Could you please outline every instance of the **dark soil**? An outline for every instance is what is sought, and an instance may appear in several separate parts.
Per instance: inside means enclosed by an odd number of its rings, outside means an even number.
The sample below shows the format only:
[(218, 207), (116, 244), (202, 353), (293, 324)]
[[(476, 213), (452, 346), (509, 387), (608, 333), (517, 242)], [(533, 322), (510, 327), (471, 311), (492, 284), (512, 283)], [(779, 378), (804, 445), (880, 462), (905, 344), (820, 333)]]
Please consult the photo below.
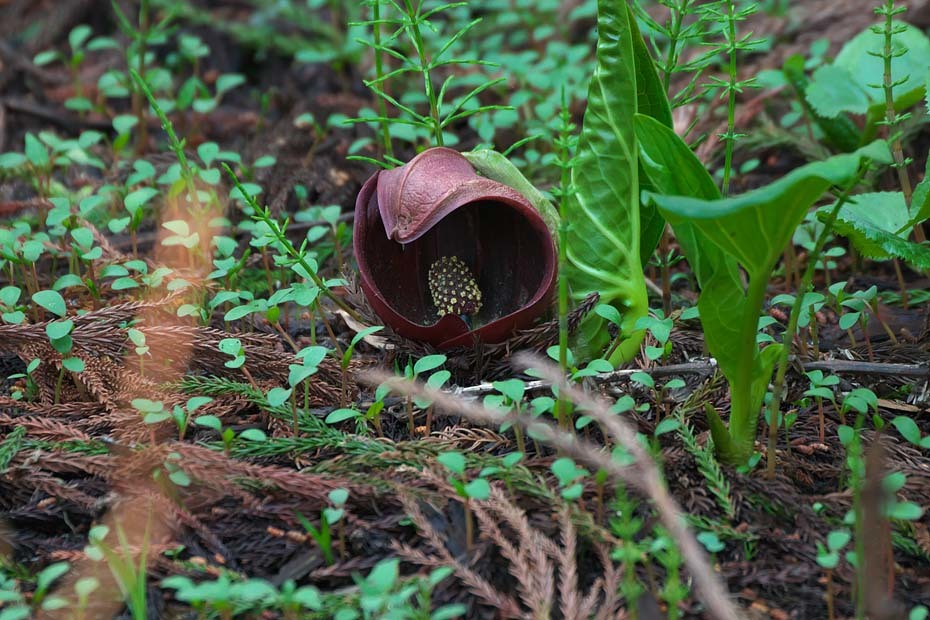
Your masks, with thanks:
[[(89, 366), (80, 380), (66, 379), (55, 405), (58, 355), (50, 347), (41, 326), (0, 331), (0, 378), (21, 372), (34, 357), (51, 361), (36, 372), (38, 394), (29, 404), (6, 397), (18, 379), (5, 380), (0, 398), (0, 570), (33, 572), (54, 561), (69, 561), (73, 567), (60, 589), (67, 593), (80, 575), (97, 575), (104, 585), (87, 617), (129, 617), (104, 566), (89, 559), (85, 550), (92, 524), (123, 527), (133, 545), (149, 539), (149, 618), (195, 617), (158, 582), (169, 574), (211, 579), (223, 574), (266, 579), (278, 587), (289, 579), (333, 592), (350, 586), (385, 557), (401, 556), (405, 576), (457, 561), (484, 579), (493, 593), (456, 576), (443, 581), (433, 593), (433, 603), (464, 602), (468, 617), (503, 617), (494, 595), (524, 611), (518, 563), (503, 550), (500, 540), (528, 542), (526, 526), (557, 545), (564, 545), (563, 505), (549, 467), (556, 454), (529, 446), (525, 460), (497, 484), (503, 496), (487, 507), (474, 548), (465, 550), (464, 511), (434, 458), (442, 450), (459, 449), (482, 463), (517, 449), (513, 432), (477, 426), (441, 410), (417, 418), (417, 436), (410, 435), (401, 398), (388, 399), (381, 438), (344, 435), (321, 422), (342, 401), (343, 377), (336, 361), (326, 359), (307, 399), (315, 416), (295, 434), (289, 414), (262, 411), (240, 372), (226, 367), (216, 345), (223, 337), (238, 336), (246, 348), (251, 381), (264, 390), (287, 383), (288, 364), (295, 362), (289, 344), (266, 322), (198, 327), (175, 316), (181, 297), (140, 300), (113, 290), (101, 304), (88, 297), (69, 299), (70, 308), (90, 311), (77, 324), (74, 340)], [(844, 560), (830, 576), (817, 562), (817, 547), (852, 507), (845, 451), (836, 433), (843, 416), (827, 402), (822, 440), (816, 405), (799, 406), (797, 421), (779, 444), (777, 476), (766, 480), (763, 463), (749, 473), (724, 468), (732, 499), (732, 516), (724, 515), (696, 461), (673, 432), (662, 437), (660, 458), (672, 493), (700, 530), (713, 531), (727, 544), (713, 558), (733, 597), (749, 618), (827, 618), (828, 578), (837, 619), (853, 617), (854, 569)], [(250, 88), (234, 92), (212, 113), (181, 118), (190, 151), (208, 140), (241, 154), (244, 162), (272, 153), (277, 163), (255, 173), (273, 214), (282, 219), (305, 204), (338, 205), (350, 221), (356, 194), (374, 167), (346, 159), (352, 143), (370, 132), (363, 124), (340, 127), (322, 135), (294, 130), (294, 120), (306, 112), (321, 120), (336, 112), (352, 117), (375, 103), (362, 84), (368, 67), (294, 63), (282, 52), (245, 46), (225, 29), (182, 22), (182, 29), (198, 34), (212, 49), (204, 73), (242, 72)], [(866, 450), (880, 469), (904, 472), (908, 481), (898, 496), (930, 510), (930, 454), (905, 442), (889, 423), (904, 414), (930, 435), (928, 376), (883, 374), (882, 364), (900, 363), (926, 368), (930, 355), (927, 303), (903, 307), (888, 296), (871, 324), (868, 343), (857, 330), (852, 343), (830, 310), (820, 313), (820, 361), (858, 360), (876, 363), (869, 373), (841, 373), (840, 391), (866, 386), (877, 392), (885, 431), (865, 432)], [(97, 33), (117, 34), (107, 1), (0, 0), (0, 152), (20, 149), (26, 132), (52, 131), (71, 138), (86, 128), (110, 132), (109, 120), (94, 113), (81, 116), (63, 107), (72, 82), (60, 63), (48, 68), (32, 66), (33, 55), (51, 47), (66, 49), (69, 30), (85, 22)], [(900, 618), (915, 605), (930, 603), (930, 512), (918, 520), (876, 526), (864, 548), (871, 597), (891, 596), (895, 606), (874, 618)], [(776, 38), (772, 51), (749, 59), (743, 70), (747, 75), (780, 65), (785, 56), (806, 50), (813, 38), (828, 37), (834, 49), (875, 19), (870, 9), (850, 2), (796, 1), (781, 19), (758, 15), (746, 26)], [(197, 413), (214, 415), (234, 430), (262, 429), (276, 449), (242, 443), (225, 455), (214, 431), (193, 425), (181, 442), (174, 424), (145, 425), (129, 402), (144, 393), (169, 405), (183, 404), (192, 393), (207, 393), (215, 399)], [(618, 543), (591, 477), (571, 512), (581, 594), (605, 573), (599, 553)], [(509, 346), (449, 353), (453, 384), (464, 387), (515, 374), (509, 367), (511, 349), (545, 350), (557, 334), (552, 323), (525, 334)], [(649, 434), (659, 421), (655, 415), (678, 404), (687, 407), (700, 445), (708, 440), (702, 402), (728, 410), (727, 391), (719, 375), (690, 371), (685, 386), (645, 413), (629, 414), (640, 430)], [(432, 351), (387, 333), (385, 349), (362, 343), (349, 370), (346, 397), (364, 410), (374, 395), (359, 373)], [(739, 151), (737, 164), (756, 157), (761, 166), (739, 180), (737, 191), (760, 186), (805, 162), (803, 150), (762, 139)], [(300, 514), (316, 522), (336, 487), (350, 490), (333, 565), (328, 565), (300, 523)], [(899, 291), (892, 267), (845, 256), (829, 277), (850, 280), (849, 290)], [(299, 344), (348, 345), (354, 329), (335, 311), (329, 313), (333, 335), (317, 318), (293, 316), (286, 336)], [(40, 206), (29, 183), (0, 178), (0, 224), (36, 213)], [(764, 133), (766, 122), (785, 109), (784, 93), (747, 94), (741, 126)], [(705, 363), (701, 333), (687, 325), (673, 332), (673, 355), (658, 364)], [(640, 619), (666, 617), (656, 597), (662, 568), (651, 562), (638, 568), (646, 591), (637, 604)], [(141, 317), (156, 361), (141, 370), (119, 323)], [(248, 24), (253, 2), (194, 2), (226, 24)], [(162, 172), (175, 162), (153, 117), (144, 154)], [(75, 167), (60, 174), (67, 187), (97, 186), (127, 173), (114, 169), (94, 173)], [(808, 386), (801, 365), (815, 360), (811, 348), (799, 348), (784, 402), (797, 403)], [(139, 253), (170, 265), (171, 255), (157, 254), (158, 222), (144, 224), (136, 242)], [(619, 377), (595, 385), (608, 396), (632, 390), (640, 403), (653, 397)], [(107, 234), (106, 260), (132, 254), (129, 236)], [(81, 81), (92, 85), (115, 57), (105, 55), (81, 68)], [(911, 143), (914, 170), (923, 170), (929, 138), (921, 129)], [(909, 22), (930, 26), (930, 3), (911, 0)], [(67, 268), (47, 260), (36, 267), (47, 286)], [(648, 533), (657, 519), (643, 498), (633, 498)], [(350, 287), (340, 293), (366, 317), (372, 316), (359, 293)], [(722, 119), (707, 114), (693, 131), (715, 135)], [(698, 152), (711, 167), (721, 154), (713, 137)], [(694, 595), (683, 604), (687, 617), (708, 617)], [(928, 290), (925, 274), (905, 272), (909, 289)], [(682, 277), (676, 294), (682, 302), (696, 298)], [(297, 222), (289, 229), (294, 240), (303, 240), (309, 225)], [(461, 129), (461, 148), (479, 141), (467, 126)], [(515, 506), (526, 515), (523, 524), (503, 516)], [(167, 477), (180, 469), (190, 484), (173, 484)], [(786, 292), (784, 277), (774, 279), (771, 294)], [(216, 381), (207, 377), (227, 378), (230, 385), (220, 391)], [(643, 357), (636, 364), (648, 369), (658, 365)], [(323, 270), (338, 276), (332, 259)], [(128, 15), (135, 3), (121, 1)], [(588, 428), (587, 439), (603, 439)]]

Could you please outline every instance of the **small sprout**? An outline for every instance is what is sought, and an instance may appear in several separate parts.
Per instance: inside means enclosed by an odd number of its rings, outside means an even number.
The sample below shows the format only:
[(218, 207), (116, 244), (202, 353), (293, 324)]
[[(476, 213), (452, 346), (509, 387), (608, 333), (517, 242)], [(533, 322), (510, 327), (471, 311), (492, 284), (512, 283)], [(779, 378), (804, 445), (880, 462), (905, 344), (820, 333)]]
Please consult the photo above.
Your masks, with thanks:
[(715, 553), (722, 551), (725, 547), (724, 543), (719, 538), (716, 533), (709, 531), (704, 531), (696, 535), (697, 540), (703, 545), (708, 552)]
[(477, 314), (481, 308), (481, 292), (471, 271), (465, 263), (458, 257), (443, 256), (430, 267), (428, 276), (429, 286), (433, 301), (440, 317), (448, 315), (471, 316)]

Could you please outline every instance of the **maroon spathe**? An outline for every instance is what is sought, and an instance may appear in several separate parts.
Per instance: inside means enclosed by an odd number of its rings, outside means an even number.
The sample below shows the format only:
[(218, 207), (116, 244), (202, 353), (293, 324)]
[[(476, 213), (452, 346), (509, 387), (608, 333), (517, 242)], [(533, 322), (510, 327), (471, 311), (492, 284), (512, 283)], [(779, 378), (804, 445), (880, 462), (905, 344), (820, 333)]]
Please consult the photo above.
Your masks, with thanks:
[[(378, 316), (400, 335), (445, 349), (504, 341), (518, 329), (527, 327), (548, 308), (556, 281), (557, 265), (556, 250), (551, 234), (541, 216), (523, 195), (510, 187), (478, 175), (463, 155), (451, 149), (439, 147), (424, 151), (402, 167), (375, 173), (363, 186), (357, 198), (354, 228), (354, 247), (363, 291)], [(442, 256), (458, 256), (473, 271), (482, 294), (482, 307), (471, 326), (458, 316), (449, 315), (439, 318), (428, 289), (428, 268)]]

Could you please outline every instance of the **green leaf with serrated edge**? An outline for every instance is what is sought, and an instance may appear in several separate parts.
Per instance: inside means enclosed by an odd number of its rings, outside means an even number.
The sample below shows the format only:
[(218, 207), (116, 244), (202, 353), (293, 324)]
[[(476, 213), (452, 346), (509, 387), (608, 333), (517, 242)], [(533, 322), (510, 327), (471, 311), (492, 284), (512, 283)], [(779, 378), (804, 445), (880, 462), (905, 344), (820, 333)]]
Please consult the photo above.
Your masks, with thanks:
[(824, 133), (825, 139), (833, 146), (843, 152), (849, 152), (858, 147), (860, 139), (860, 130), (850, 118), (841, 114), (834, 118), (827, 118), (818, 114), (809, 103), (806, 96), (810, 83), (805, 72), (806, 59), (800, 54), (794, 54), (785, 60), (783, 67), (783, 72), (788, 82), (794, 89), (800, 103)]
[[(892, 160), (886, 143), (878, 141), (854, 153), (806, 165), (767, 186), (742, 195), (725, 199), (709, 200), (685, 196), (648, 194), (676, 230), (683, 224), (701, 233), (694, 246), (684, 242), (682, 248), (697, 274), (704, 266), (725, 276), (708, 278), (703, 282), (699, 306), (708, 346), (728, 380), (731, 391), (731, 412), (728, 433), (722, 436), (717, 420), (713, 420), (714, 440), (722, 456), (733, 462), (743, 462), (751, 453), (761, 405), (777, 352), (760, 352), (755, 341), (758, 320), (771, 271), (808, 209), (829, 187), (852, 182), (864, 158), (887, 164)], [(733, 259), (746, 271), (749, 287), (734, 286), (732, 268)], [(695, 268), (706, 256), (708, 249), (716, 263)], [(690, 161), (679, 148), (680, 161)]]
[[(897, 30), (892, 39), (892, 52), (891, 71), (893, 81), (904, 80), (902, 84), (895, 86), (894, 91), (896, 108), (904, 104), (905, 99), (911, 105), (924, 96), (925, 81), (927, 73), (927, 58), (930, 58), (930, 40), (918, 27), (899, 21), (893, 21), (893, 27)], [(882, 85), (884, 78), (884, 59), (873, 54), (882, 53), (885, 43), (884, 34), (867, 27), (845, 44), (834, 61), (834, 65), (848, 70), (854, 74), (860, 83), (868, 85)], [(873, 102), (885, 105), (883, 89), (869, 87), (868, 92)]]
[[(884, 60), (881, 56), (885, 43), (882, 31), (876, 32), (870, 25), (846, 43), (837, 56), (833, 64), (848, 70), (863, 84), (867, 85), (866, 90), (872, 102), (866, 114), (866, 121), (861, 140), (865, 144), (874, 138), (886, 114), (886, 103), (882, 86), (884, 79)], [(926, 60), (930, 55), (930, 40), (918, 27), (895, 20), (892, 26), (895, 30), (892, 40), (891, 76), (894, 82), (902, 82), (893, 88), (895, 110), (901, 112), (918, 103), (925, 95), (926, 78), (928, 73)]]
[[(876, 192), (856, 195), (841, 208), (834, 225), (836, 232), (848, 238), (862, 255), (868, 258), (881, 260), (896, 257), (919, 269), (930, 269), (930, 246), (922, 245), (909, 241), (910, 220), (903, 194), (899, 192)], [(825, 219), (831, 206), (818, 211), (818, 217)]]
[[(928, 156), (926, 164), (924, 177), (919, 184), (914, 188), (910, 209), (912, 216), (909, 226), (913, 226), (930, 218), (930, 157)], [(927, 77), (930, 78), (930, 73)]]
[(555, 207), (520, 171), (514, 164), (502, 154), (490, 149), (479, 149), (468, 152), (461, 153), (481, 175), (515, 189), (523, 195), (537, 210), (556, 241), (559, 219), (558, 213)]
[(861, 85), (861, 81), (846, 68), (834, 65), (823, 65), (814, 72), (805, 94), (806, 100), (818, 115), (828, 119), (836, 118), (844, 112), (848, 112), (856, 114), (865, 114), (868, 110), (871, 100), (865, 88)]
[[(566, 247), (568, 262), (565, 274), (573, 300), (580, 301), (597, 290), (603, 302), (617, 307), (623, 317), (622, 333), (626, 338), (617, 348), (610, 361), (615, 365), (633, 358), (638, 352), (643, 333), (634, 330), (635, 321), (648, 312), (648, 303), (640, 255), (640, 220), (636, 141), (633, 129), (633, 117), (637, 108), (637, 88), (632, 39), (634, 34), (626, 4), (618, 0), (598, 0), (598, 25), (597, 64), (589, 86), (588, 99), (575, 161), (571, 173), (574, 192), (564, 200), (563, 213), (569, 224)], [(594, 357), (608, 344), (609, 336), (603, 317), (592, 313), (585, 318), (579, 331), (580, 345), (588, 356)]]

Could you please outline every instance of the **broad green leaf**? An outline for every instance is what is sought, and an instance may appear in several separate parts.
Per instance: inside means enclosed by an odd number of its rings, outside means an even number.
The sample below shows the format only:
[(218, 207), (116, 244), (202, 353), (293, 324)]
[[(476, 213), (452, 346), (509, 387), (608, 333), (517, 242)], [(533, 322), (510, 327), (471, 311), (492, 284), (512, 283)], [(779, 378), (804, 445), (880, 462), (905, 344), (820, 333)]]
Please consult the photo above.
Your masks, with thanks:
[(493, 387), (502, 394), (508, 397), (513, 403), (519, 403), (522, 401), (525, 391), (525, 383), (518, 379), (509, 379), (507, 380), (497, 381), (493, 383)]
[(67, 562), (57, 562), (48, 566), (39, 573), (36, 579), (36, 589), (41, 592), (46, 592), (54, 582), (70, 570), (70, 564)]
[(31, 133), (25, 134), (25, 154), (31, 164), (41, 168), (47, 166), (49, 162), (49, 156), (47, 148)]
[(886, 516), (891, 519), (914, 521), (918, 520), (923, 516), (924, 510), (920, 505), (912, 502), (895, 502), (886, 509)]
[(124, 198), (124, 207), (131, 213), (135, 213), (139, 208), (145, 204), (159, 193), (157, 189), (149, 187), (142, 187), (131, 192)]
[[(702, 291), (711, 290), (713, 295), (701, 295), (698, 304), (699, 312), (707, 341), (717, 343), (713, 352), (725, 375), (729, 377), (738, 357), (736, 348), (740, 346), (739, 333), (732, 317), (744, 314), (745, 300), (738, 262), (709, 240), (699, 228), (689, 221), (679, 221), (674, 224), (675, 234)], [(718, 188), (704, 166), (679, 136), (653, 119), (637, 114), (635, 125), (643, 168), (660, 194), (687, 196), (709, 200), (717, 200), (721, 198)]]
[[(886, 106), (882, 85), (884, 78), (884, 60), (880, 57), (884, 47), (884, 34), (879, 30), (868, 27), (844, 45), (834, 62), (835, 66), (842, 67), (851, 72), (860, 83), (867, 86), (866, 90), (871, 102), (867, 112), (865, 129), (861, 141), (866, 142), (873, 138), (881, 122), (885, 120)], [(892, 43), (891, 76), (895, 84), (893, 88), (894, 106), (897, 111), (902, 111), (918, 103), (925, 95), (925, 87), (929, 72), (926, 59), (930, 56), (930, 39), (917, 27), (898, 21), (893, 21), (894, 32)]]
[(22, 291), (19, 287), (10, 285), (0, 288), (0, 303), (10, 308), (14, 307), (20, 298)]
[(45, 328), (46, 333), (51, 340), (58, 340), (68, 335), (72, 332), (74, 325), (73, 321), (68, 319), (61, 321), (56, 321), (48, 323)]
[[(628, 19), (631, 29), (637, 91), (637, 112), (652, 118), (668, 128), (673, 127), (670, 104), (663, 84), (658, 77), (655, 63), (638, 28), (638, 24), (631, 7), (627, 5)], [(643, 266), (649, 261), (659, 242), (665, 228), (665, 220), (651, 202), (641, 200), (639, 205), (640, 213), (640, 261)], [(639, 190), (653, 190), (648, 177), (642, 175), (642, 166), (639, 167)]]
[(83, 361), (79, 358), (73, 357), (62, 359), (62, 366), (69, 371), (79, 373), (84, 371), (85, 366)]
[[(908, 239), (911, 227), (911, 219), (902, 192), (876, 192), (856, 195), (841, 208), (834, 225), (836, 231), (850, 240), (861, 254), (868, 258), (881, 260), (896, 257), (919, 269), (930, 269), (930, 246), (913, 243)], [(826, 218), (828, 207), (817, 214), (821, 219)]]
[(845, 547), (851, 539), (851, 534), (845, 530), (836, 530), (829, 533), (827, 539), (827, 547), (832, 551), (838, 551)]
[(68, 41), (69, 39), (69, 44), (73, 51), (79, 50), (87, 39), (91, 36), (92, 32), (91, 27), (85, 24), (80, 24), (72, 29), (69, 34)]
[(868, 158), (880, 163), (891, 163), (890, 153), (885, 142), (878, 141), (852, 154), (835, 156), (825, 161), (815, 162), (796, 169), (784, 177), (764, 187), (738, 196), (721, 200), (709, 201), (688, 197), (650, 196), (672, 222), (690, 221), (703, 232), (709, 240), (731, 256), (735, 257), (750, 276), (766, 274), (770, 271), (810, 206), (832, 185), (841, 185), (852, 180), (863, 158)]
[(335, 424), (343, 421), (361, 416), (361, 413), (353, 409), (344, 408), (335, 410), (328, 414), (324, 421), (328, 424)]
[(292, 389), (287, 389), (280, 387), (274, 387), (267, 393), (266, 397), (270, 406), (277, 407), (283, 404), (290, 396), (292, 392)]
[(559, 217), (556, 208), (520, 171), (514, 164), (502, 154), (490, 149), (479, 149), (462, 154), (481, 175), (516, 189), (539, 211), (540, 215), (555, 238), (558, 229)]
[(267, 435), (261, 429), (255, 428), (250, 428), (242, 431), (239, 435), (240, 438), (249, 441), (258, 442), (262, 442), (267, 440)]
[(446, 362), (446, 356), (441, 354), (434, 354), (423, 357), (415, 362), (413, 370), (416, 375), (419, 375), (439, 367)]
[(806, 58), (800, 54), (794, 54), (785, 60), (783, 67), (783, 73), (787, 81), (794, 89), (800, 103), (824, 133), (825, 140), (842, 152), (850, 152), (859, 146), (861, 132), (851, 119), (844, 114), (840, 114), (833, 118), (828, 118), (818, 113), (810, 103), (807, 95), (810, 84), (805, 71)]
[(127, 276), (116, 278), (112, 283), (110, 287), (114, 290), (125, 290), (138, 287), (138, 283), (132, 278)]
[(834, 119), (844, 112), (848, 112), (856, 114), (865, 114), (872, 102), (864, 82), (845, 67), (834, 65), (823, 65), (814, 72), (810, 83), (805, 94), (807, 101), (817, 114), (828, 119)]
[(222, 423), (219, 418), (213, 415), (202, 415), (194, 419), (195, 424), (216, 430), (218, 432), (222, 430)]
[[(708, 346), (728, 380), (731, 392), (731, 412), (728, 433), (722, 435), (719, 419), (711, 420), (715, 443), (722, 456), (732, 462), (743, 462), (751, 452), (763, 397), (779, 349), (771, 346), (760, 352), (755, 339), (758, 321), (772, 268), (810, 207), (831, 186), (848, 184), (853, 180), (864, 158), (887, 164), (892, 160), (886, 143), (876, 142), (856, 152), (803, 166), (769, 185), (736, 197), (710, 200), (687, 196), (648, 194), (678, 233), (683, 224), (682, 247), (702, 285), (699, 307)], [(679, 161), (690, 162), (679, 170), (689, 170), (693, 177), (699, 177), (693, 162), (678, 148)], [(733, 260), (747, 273), (748, 287), (738, 283), (738, 273), (733, 271)], [(660, 158), (659, 149), (651, 144), (647, 147), (653, 159)], [(675, 183), (666, 172), (667, 185)], [(665, 164), (667, 172), (677, 169)], [(703, 182), (695, 186), (701, 191)]]
[[(923, 97), (928, 70), (927, 58), (930, 58), (930, 40), (918, 27), (895, 20), (892, 27), (896, 29), (892, 42), (892, 51), (893, 57), (891, 62), (892, 80), (904, 82), (894, 87), (895, 107), (911, 105)], [(856, 76), (859, 83), (867, 85), (882, 85), (884, 76), (884, 59), (874, 54), (882, 52), (885, 43), (883, 34), (868, 27), (844, 45), (834, 61), (834, 65), (846, 69)], [(884, 105), (884, 95), (881, 88), (869, 87), (868, 93), (872, 101)]]
[(921, 432), (915, 421), (909, 417), (903, 416), (897, 416), (892, 420), (892, 424), (905, 439), (911, 443), (916, 445), (920, 445), (921, 437)]
[[(647, 313), (648, 305), (640, 254), (640, 223), (637, 151), (632, 119), (637, 110), (637, 90), (633, 38), (634, 33), (626, 3), (619, 0), (599, 0), (597, 59), (595, 72), (589, 85), (588, 100), (572, 175), (574, 193), (564, 202), (563, 213), (569, 224), (566, 249), (568, 258), (566, 273), (572, 297), (578, 302), (594, 291), (600, 292), (602, 302), (615, 306), (623, 317), (621, 332), (627, 338), (617, 349), (610, 361), (616, 365), (635, 356), (644, 333), (634, 330), (635, 321)], [(591, 357), (596, 357), (609, 339), (604, 318), (592, 313), (584, 321), (580, 330), (582, 342)]]

